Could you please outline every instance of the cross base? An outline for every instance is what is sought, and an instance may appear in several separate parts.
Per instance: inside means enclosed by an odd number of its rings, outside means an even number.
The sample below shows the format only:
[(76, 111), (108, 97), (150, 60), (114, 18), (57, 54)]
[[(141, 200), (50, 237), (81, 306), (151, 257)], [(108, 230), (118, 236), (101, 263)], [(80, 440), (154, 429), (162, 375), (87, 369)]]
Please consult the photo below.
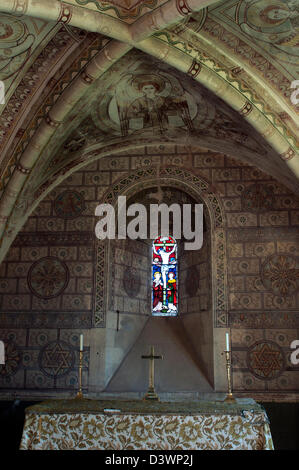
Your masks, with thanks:
[(149, 387), (149, 388), (143, 399), (146, 400), (152, 400), (159, 401), (159, 398), (155, 391), (156, 390), (152, 387)]
[(228, 393), (225, 399), (224, 398), (224, 402), (231, 403), (235, 403), (236, 401), (232, 394), (233, 393)]

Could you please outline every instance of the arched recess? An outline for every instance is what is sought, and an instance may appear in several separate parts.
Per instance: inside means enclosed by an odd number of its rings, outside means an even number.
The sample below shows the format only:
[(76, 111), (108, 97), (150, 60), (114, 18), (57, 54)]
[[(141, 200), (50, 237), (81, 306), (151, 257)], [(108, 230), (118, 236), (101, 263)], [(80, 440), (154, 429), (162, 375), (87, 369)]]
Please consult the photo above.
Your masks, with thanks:
[[(194, 315), (182, 315), (184, 322), (184, 330), (197, 353), (202, 372), (208, 381), (215, 390), (221, 390), (222, 373), (219, 368), (219, 361), (218, 352), (214, 345), (221, 342), (228, 324), (227, 313), (227, 280), (225, 215), (221, 203), (208, 182), (186, 170), (175, 167), (162, 168), (158, 167), (149, 167), (134, 172), (130, 175), (117, 181), (99, 203), (112, 204), (117, 215), (117, 200), (119, 196), (126, 196), (128, 200), (143, 189), (166, 186), (181, 190), (200, 203), (203, 203), (209, 218), (211, 259), (209, 261), (211, 269), (211, 309), (204, 318), (199, 311)], [(105, 339), (105, 350), (100, 369), (105, 372), (105, 376), (100, 378), (101, 385), (105, 388), (130, 350), (130, 333), (126, 330), (126, 341), (123, 353), (117, 348), (117, 353), (114, 361), (112, 352), (118, 341), (124, 346), (121, 339), (122, 332), (118, 330), (119, 322), (119, 314), (109, 306), (109, 284), (114, 283), (114, 277), (110, 274), (113, 267), (113, 259), (111, 263), (111, 240), (97, 240), (96, 252), (95, 284), (96, 286), (93, 324), (94, 328), (106, 328)], [(147, 320), (143, 318), (139, 323), (140, 333)], [(198, 332), (196, 326), (201, 325)], [(200, 346), (205, 343), (205, 347)], [(93, 386), (97, 386), (96, 382)]]

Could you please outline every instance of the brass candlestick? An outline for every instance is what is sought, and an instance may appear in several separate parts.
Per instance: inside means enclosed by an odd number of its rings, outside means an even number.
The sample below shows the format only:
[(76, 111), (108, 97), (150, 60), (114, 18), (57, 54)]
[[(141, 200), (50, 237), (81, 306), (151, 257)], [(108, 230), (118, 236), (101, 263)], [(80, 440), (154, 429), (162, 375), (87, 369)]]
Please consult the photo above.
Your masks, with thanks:
[(224, 401), (227, 402), (233, 403), (236, 402), (235, 398), (233, 397), (232, 390), (231, 370), (231, 351), (224, 351), (226, 358), (227, 379), (228, 381), (228, 393)]
[(79, 355), (79, 389), (76, 396), (77, 399), (81, 399), (83, 398), (82, 385), (82, 376), (83, 358), (83, 351), (80, 350)]

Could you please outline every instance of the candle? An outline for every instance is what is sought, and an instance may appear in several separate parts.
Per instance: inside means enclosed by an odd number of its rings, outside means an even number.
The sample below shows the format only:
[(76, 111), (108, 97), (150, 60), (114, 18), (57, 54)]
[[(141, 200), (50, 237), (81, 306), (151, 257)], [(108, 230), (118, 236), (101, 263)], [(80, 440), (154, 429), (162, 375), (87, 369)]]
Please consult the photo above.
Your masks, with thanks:
[(83, 334), (80, 334), (80, 351), (83, 351)]
[(226, 333), (226, 351), (229, 351), (230, 350), (229, 343), (229, 333)]

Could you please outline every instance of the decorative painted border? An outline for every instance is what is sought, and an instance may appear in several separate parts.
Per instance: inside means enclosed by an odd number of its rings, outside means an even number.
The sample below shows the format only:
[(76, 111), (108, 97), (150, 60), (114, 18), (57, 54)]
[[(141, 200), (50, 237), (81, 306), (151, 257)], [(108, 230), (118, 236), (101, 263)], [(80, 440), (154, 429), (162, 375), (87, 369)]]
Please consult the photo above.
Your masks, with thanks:
[(1, 312), (0, 319), (0, 325), (1, 329), (32, 329), (36, 328), (40, 329), (44, 328), (49, 329), (90, 329), (92, 326), (92, 313), (84, 311), (74, 312), (61, 312), (47, 311), (46, 313), (42, 312)]
[(107, 280), (106, 269), (107, 271), (107, 245), (106, 241), (98, 241), (96, 247), (96, 264), (95, 275), (94, 298), (94, 308), (93, 327), (101, 328), (105, 328), (106, 324), (106, 304)]
[(143, 0), (142, 3), (133, 7), (127, 9), (121, 7), (117, 8), (117, 6), (110, 4), (106, 3), (106, 7), (104, 3), (97, 0), (76, 0), (76, 3), (81, 6), (88, 5), (90, 3), (94, 4), (99, 11), (103, 12), (107, 12), (112, 9), (117, 16), (117, 17), (123, 20), (126, 19), (131, 18), (135, 19), (139, 17), (141, 13), (144, 8), (148, 8), (152, 10), (156, 8), (158, 4), (158, 0)]
[(268, 329), (299, 329), (299, 312), (289, 311), (270, 311), (248, 312), (243, 312), (230, 311), (229, 314), (229, 324), (230, 328), (239, 329), (259, 329), (263, 328)]
[[(216, 17), (209, 16), (206, 21), (203, 28), (204, 34), (207, 34), (221, 42), (228, 48), (234, 51), (237, 55), (241, 55), (243, 60), (255, 68), (258, 72), (262, 74), (263, 78), (271, 83), (281, 94), (282, 91), (284, 97), (289, 100), (292, 91), (290, 88), (290, 82), (283, 73), (270, 62), (266, 57), (262, 55), (256, 50), (233, 32), (227, 29), (220, 23), (216, 21)], [(246, 47), (250, 51), (248, 56), (242, 55), (239, 50)], [(235, 69), (235, 73), (241, 72), (243, 69), (239, 67)], [(262, 69), (265, 59), (267, 64), (265, 70)], [(232, 34), (234, 38), (233, 43), (231, 39)], [(274, 78), (276, 74), (277, 79), (275, 81)], [(253, 62), (257, 59), (256, 63)]]

